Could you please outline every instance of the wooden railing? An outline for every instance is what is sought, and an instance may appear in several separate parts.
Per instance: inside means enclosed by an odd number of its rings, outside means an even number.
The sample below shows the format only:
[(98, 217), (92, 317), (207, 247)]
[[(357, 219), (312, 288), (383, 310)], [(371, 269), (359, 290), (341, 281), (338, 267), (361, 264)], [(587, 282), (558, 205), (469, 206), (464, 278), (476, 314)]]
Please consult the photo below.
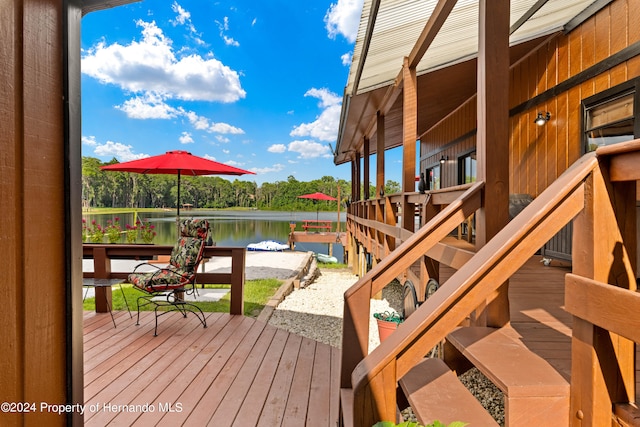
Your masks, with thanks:
[(401, 245), (345, 293), (341, 387), (352, 390), (353, 407), (342, 412), (353, 416), (348, 425), (369, 426), (380, 420), (393, 420), (396, 416), (396, 382), (422, 359), (426, 353), (438, 343), (480, 305), (491, 298), (499, 287), (514, 273), (551, 237), (583, 210), (585, 201), (585, 181), (599, 165), (595, 155), (591, 154), (580, 159), (456, 272), (433, 296), (428, 299), (385, 341), (367, 356), (370, 298), (393, 278), (397, 269), (407, 267), (479, 207), (481, 183), (474, 185)]
[(455, 200), (416, 233), (412, 235), (389, 256), (383, 258), (381, 262), (367, 273), (353, 286), (345, 294), (345, 300), (343, 325), (342, 366), (341, 387), (351, 388), (351, 373), (356, 366), (368, 354), (369, 320), (370, 299), (417, 260), (436, 247), (446, 235), (472, 213), (479, 209), (481, 204), (481, 191), (484, 185), (481, 181), (471, 185)]
[(573, 272), (565, 277), (565, 308), (573, 317), (571, 404), (571, 425), (639, 425), (640, 415), (636, 399), (636, 384), (635, 347), (640, 341), (640, 297), (637, 292), (637, 182), (640, 178), (640, 140), (598, 148), (596, 152), (601, 165), (588, 179), (584, 210), (574, 219)]
[(430, 191), (425, 194), (421, 194), (416, 192), (393, 194), (384, 197), (355, 202), (351, 204), (349, 213), (347, 214), (349, 231), (358, 241), (367, 243), (369, 252), (378, 259), (384, 258), (403, 242), (413, 235), (414, 230), (409, 230), (399, 226), (402, 213), (402, 206), (414, 208), (409, 213), (418, 227), (422, 227), (432, 218), (445, 207), (457, 199), (474, 184), (470, 183), (443, 189)]
[[(170, 255), (173, 247), (168, 245), (137, 245), (115, 244), (83, 244), (83, 259), (93, 259), (94, 272), (84, 272), (82, 277), (112, 279), (126, 279), (130, 272), (111, 272), (111, 259), (150, 260), (159, 255)], [(245, 259), (246, 249), (242, 247), (230, 247), (206, 246), (204, 249), (203, 258), (226, 257), (231, 258), (231, 273), (212, 273), (200, 272), (196, 274), (196, 282), (200, 284), (231, 284), (230, 299), (230, 313), (240, 315), (244, 314), (244, 297)]]

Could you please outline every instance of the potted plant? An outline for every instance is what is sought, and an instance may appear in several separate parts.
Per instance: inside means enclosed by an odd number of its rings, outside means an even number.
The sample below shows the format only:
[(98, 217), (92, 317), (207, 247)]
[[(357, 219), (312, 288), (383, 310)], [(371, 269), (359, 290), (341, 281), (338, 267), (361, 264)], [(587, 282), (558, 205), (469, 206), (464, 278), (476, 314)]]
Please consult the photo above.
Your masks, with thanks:
[(120, 240), (121, 234), (121, 228), (119, 224), (119, 219), (120, 218), (116, 217), (113, 222), (111, 220), (107, 220), (107, 225), (105, 229), (105, 233), (110, 244), (116, 243)]
[(155, 229), (154, 231), (155, 226), (146, 222), (138, 220), (136, 225), (140, 233), (140, 237), (145, 244), (151, 244), (156, 234)]
[(132, 226), (128, 224), (127, 223), (125, 234), (126, 238), (126, 242), (129, 244), (133, 244), (136, 242), (138, 231), (136, 226)]
[(87, 234), (88, 238), (91, 243), (102, 243), (105, 232), (103, 228), (95, 221), (97, 220), (92, 220), (91, 225), (87, 230)]
[(404, 321), (403, 317), (395, 311), (387, 311), (380, 313), (374, 313), (373, 317), (377, 320), (380, 342), (383, 342), (391, 333), (397, 329), (398, 325)]

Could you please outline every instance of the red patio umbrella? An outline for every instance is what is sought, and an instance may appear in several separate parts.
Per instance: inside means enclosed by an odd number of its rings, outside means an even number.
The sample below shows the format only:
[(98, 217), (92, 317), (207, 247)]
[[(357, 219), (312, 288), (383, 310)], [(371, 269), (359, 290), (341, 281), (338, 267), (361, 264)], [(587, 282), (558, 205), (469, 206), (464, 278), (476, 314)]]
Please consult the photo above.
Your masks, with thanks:
[[(333, 197), (320, 192), (316, 192), (314, 193), (298, 196), (298, 198), (302, 198), (314, 200), (315, 203), (319, 200), (332, 201), (336, 201), (337, 199)], [(318, 216), (319, 206), (317, 209), (317, 219), (318, 221)]]
[(102, 170), (111, 171), (130, 172), (144, 174), (176, 174), (178, 178), (178, 200), (177, 215), (180, 216), (180, 179), (181, 175), (197, 176), (200, 175), (232, 175), (255, 174), (253, 172), (237, 168), (193, 155), (186, 151), (177, 150), (173, 151), (169, 151), (164, 154), (116, 164), (101, 167)]
[(314, 193), (298, 196), (298, 198), (304, 198), (308, 199), (319, 200), (336, 201), (337, 199), (333, 197), (320, 192), (316, 192)]

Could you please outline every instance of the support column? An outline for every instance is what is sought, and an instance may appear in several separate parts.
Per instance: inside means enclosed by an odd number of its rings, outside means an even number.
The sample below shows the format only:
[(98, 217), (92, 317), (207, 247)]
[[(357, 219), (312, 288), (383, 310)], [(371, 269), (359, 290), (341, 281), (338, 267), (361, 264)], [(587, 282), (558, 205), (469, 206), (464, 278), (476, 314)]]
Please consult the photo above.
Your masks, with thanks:
[(356, 195), (353, 200), (356, 201), (360, 201), (361, 199), (361, 160), (360, 156), (358, 152), (356, 152), (354, 156), (355, 156), (355, 169), (356, 173), (355, 180), (355, 185)]
[[(82, 270), (80, 176), (80, 28), (81, 10), (75, 1), (12, 0), (2, 2), (0, 17), (2, 24), (0, 58), (0, 120), (2, 124), (0, 135), (0, 192), (2, 196), (3, 218), (0, 224), (2, 240), (3, 284), (0, 295), (5, 308), (0, 313), (2, 356), (0, 360), (0, 402), (43, 402), (62, 404), (83, 403), (81, 274)], [(35, 425), (60, 426), (83, 423), (79, 413), (62, 415), (41, 410), (1, 413), (2, 425)]]
[(382, 197), (381, 193), (381, 189), (384, 189), (385, 181), (385, 116), (378, 111), (376, 124), (377, 128), (376, 133), (376, 197)]
[[(405, 56), (403, 67), (403, 145), (403, 159), (402, 192), (415, 192), (416, 154), (417, 128), (417, 86), (416, 69), (409, 66), (409, 59)], [(413, 232), (415, 222), (414, 205), (408, 202), (405, 197), (402, 203), (402, 227)]]
[[(636, 287), (636, 254), (637, 248), (636, 221), (636, 182), (611, 183), (608, 179), (608, 173), (605, 166), (595, 170), (585, 183), (585, 209), (574, 219), (573, 248), (573, 274), (634, 291)], [(595, 426), (611, 424), (612, 402), (633, 402), (635, 398), (635, 347), (634, 342), (596, 326), (575, 316), (573, 319), (570, 426)]]
[(369, 138), (365, 137), (364, 140), (364, 144), (363, 151), (364, 149), (363, 158), (364, 163), (363, 168), (363, 175), (364, 173), (363, 182), (363, 189), (364, 195), (363, 200), (369, 200), (370, 196), (370, 142)]
[[(476, 219), (476, 248), (481, 248), (508, 223), (509, 165), (509, 122), (508, 99), (509, 65), (509, 18), (510, 0), (479, 0), (479, 33), (477, 115), (477, 157), (478, 179), (485, 181), (483, 207), (479, 210)], [(502, 326), (509, 322), (508, 284), (506, 281), (480, 316), (480, 322), (492, 326)]]

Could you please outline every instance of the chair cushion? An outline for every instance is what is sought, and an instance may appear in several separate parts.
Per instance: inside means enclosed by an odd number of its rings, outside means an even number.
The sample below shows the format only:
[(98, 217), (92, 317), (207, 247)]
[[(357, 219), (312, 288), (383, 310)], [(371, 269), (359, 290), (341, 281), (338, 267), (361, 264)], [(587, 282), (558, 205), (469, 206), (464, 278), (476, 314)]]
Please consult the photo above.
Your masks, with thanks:
[(186, 219), (180, 223), (180, 235), (186, 237), (190, 237), (199, 238), (204, 241), (206, 241), (209, 229), (209, 225), (208, 220), (204, 219)]
[(190, 281), (190, 274), (183, 271), (170, 269), (161, 269), (155, 272), (137, 273), (133, 273), (128, 276), (128, 282), (141, 289), (151, 292), (159, 292), (181, 288)]
[(200, 260), (199, 258), (200, 250), (204, 243), (202, 239), (190, 237), (181, 237), (175, 245), (172, 251), (170, 262), (171, 265), (187, 272), (193, 272), (197, 267)]

